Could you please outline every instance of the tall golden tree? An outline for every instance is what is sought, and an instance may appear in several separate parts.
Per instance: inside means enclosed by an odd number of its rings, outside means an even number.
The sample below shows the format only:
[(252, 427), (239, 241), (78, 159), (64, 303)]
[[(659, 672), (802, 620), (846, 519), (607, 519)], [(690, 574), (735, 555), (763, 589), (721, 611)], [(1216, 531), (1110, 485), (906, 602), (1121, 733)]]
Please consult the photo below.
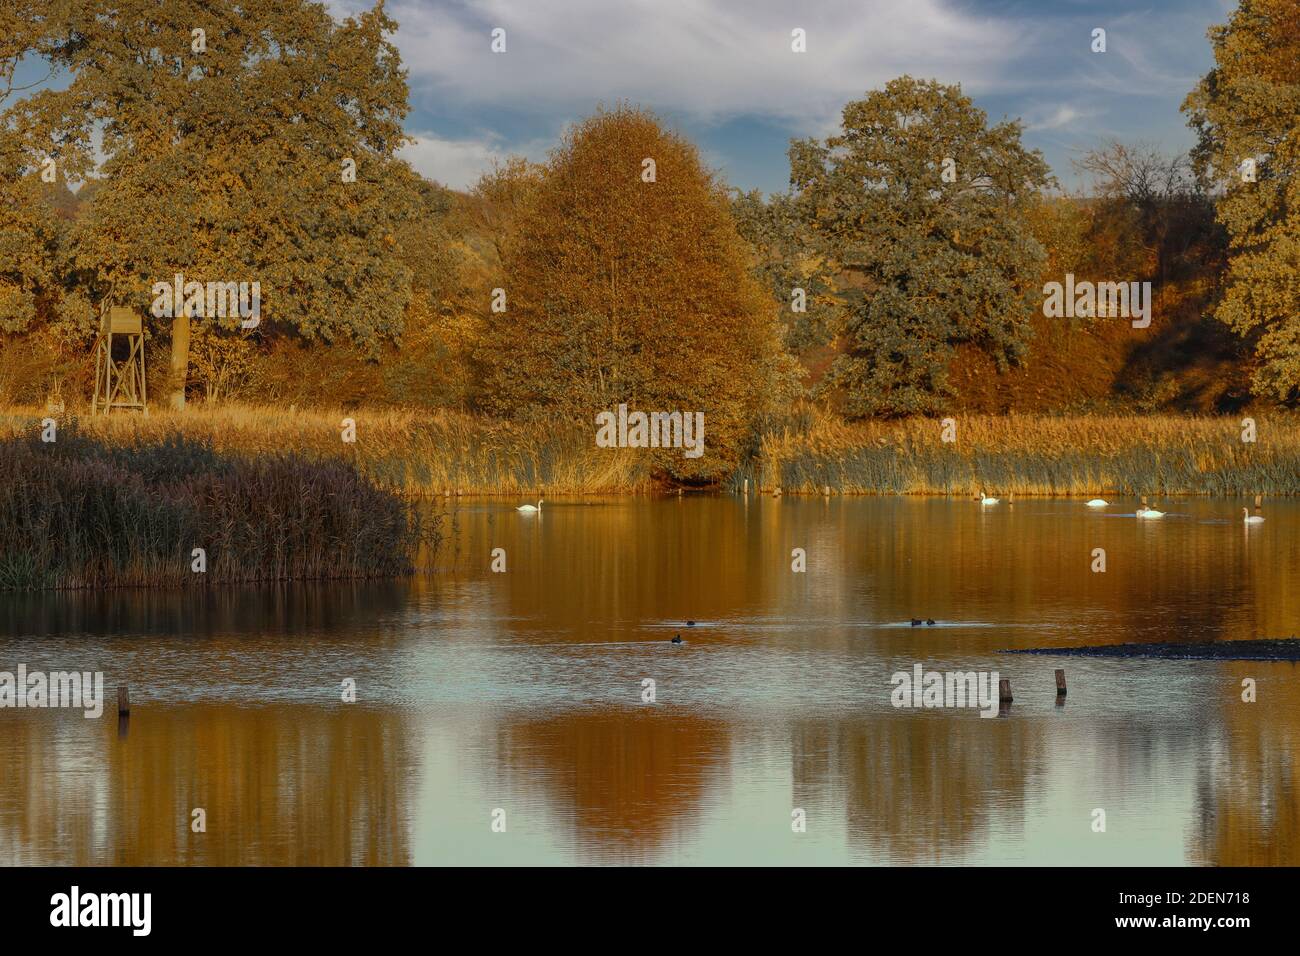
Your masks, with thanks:
[(1222, 188), (1215, 210), (1229, 237), (1229, 262), (1225, 291), (1216, 313), (1220, 320), (1255, 343), (1255, 391), (1281, 401), (1300, 400), (1300, 227), (1300, 11), (1295, 0), (1242, 0), (1227, 24), (1210, 30), (1216, 65), (1188, 97), (1183, 108), (1200, 137), (1193, 156), (1201, 176)]
[(705, 454), (687, 459), (680, 449), (654, 451), (658, 468), (680, 479), (714, 480), (735, 469), (758, 416), (787, 368), (780, 345), (775, 304), (748, 272), (748, 250), (736, 230), (725, 187), (702, 165), (696, 148), (645, 110), (622, 106), (596, 114), (573, 128), (556, 151), (503, 248), (501, 288), (505, 293), (505, 311), (490, 314), (486, 401), (494, 410), (543, 423), (562, 418), (594, 425), (596, 414), (626, 402), (631, 410), (704, 412)]

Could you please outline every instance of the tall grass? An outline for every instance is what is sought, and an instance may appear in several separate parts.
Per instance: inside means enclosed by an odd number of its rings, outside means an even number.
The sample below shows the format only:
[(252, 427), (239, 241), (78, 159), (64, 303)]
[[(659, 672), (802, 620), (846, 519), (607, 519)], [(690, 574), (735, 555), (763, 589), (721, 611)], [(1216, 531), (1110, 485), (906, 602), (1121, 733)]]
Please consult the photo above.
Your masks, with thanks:
[[(941, 442), (941, 421), (921, 418), (852, 424), (808, 406), (758, 436), (752, 457), (738, 469), (729, 482), (738, 489), (747, 477), (753, 489), (780, 487), (786, 493), (820, 493), (826, 485), (839, 494), (899, 494), (972, 495), (978, 491), (1053, 496), (1124, 494), (1191, 495), (1300, 494), (1300, 416), (1257, 413), (1257, 442), (1242, 442), (1241, 419), (1167, 416), (956, 416), (956, 442)], [(156, 410), (150, 414), (85, 417), (77, 425), (77, 434), (117, 450), (175, 445), (167, 459), (175, 468), (185, 455), (209, 455), (213, 460), (292, 453), (304, 461), (346, 463), (381, 490), (412, 498), (465, 494), (517, 496), (649, 492), (656, 484), (649, 457), (637, 449), (598, 449), (592, 429), (528, 426), (449, 411), (430, 413), (406, 410), (306, 410), (240, 406), (198, 407), (179, 413)], [(41, 413), (13, 409), (0, 412), (0, 437), (36, 435)], [(344, 442), (340, 434), (345, 417), (356, 421), (356, 442)]]
[(956, 442), (943, 443), (939, 419), (918, 419), (850, 424), (810, 408), (762, 437), (758, 458), (748, 474), (737, 474), (736, 483), (748, 477), (764, 489), (780, 486), (784, 492), (820, 493), (826, 485), (840, 494), (905, 494), (972, 495), (979, 491), (1044, 496), (1131, 494), (1189, 495), (1300, 494), (1300, 419), (1290, 415), (1257, 416), (1257, 441), (1243, 442), (1241, 418), (1195, 418), (1171, 416), (956, 416)]
[[(79, 424), (82, 433), (113, 445), (163, 441), (175, 436), (210, 445), (217, 453), (275, 453), (289, 450), (309, 459), (347, 461), (381, 487), (412, 498), (462, 494), (567, 494), (646, 492), (652, 487), (649, 459), (636, 450), (599, 448), (595, 444), (595, 429), (529, 426), (447, 411), (429, 413), (410, 410), (298, 410), (268, 407), (198, 406), (182, 413), (154, 410), (148, 416), (120, 415), (84, 417)], [(13, 409), (0, 412), (0, 435), (35, 433), (42, 414)], [(356, 442), (342, 441), (342, 422), (346, 417), (356, 421)]]
[[(210, 441), (173, 434), (112, 444), (69, 423), (59, 429), (56, 442), (44, 443), (35, 432), (0, 439), (0, 589), (72, 588), (151, 585), (172, 586), (246, 582), (383, 577), (409, 573), (420, 547), (437, 544), (438, 522), (422, 522), (409, 503), (376, 485), (344, 460), (311, 459), (292, 453), (237, 454), (220, 452)], [(192, 566), (195, 548), (205, 550), (206, 571), (198, 574)]]

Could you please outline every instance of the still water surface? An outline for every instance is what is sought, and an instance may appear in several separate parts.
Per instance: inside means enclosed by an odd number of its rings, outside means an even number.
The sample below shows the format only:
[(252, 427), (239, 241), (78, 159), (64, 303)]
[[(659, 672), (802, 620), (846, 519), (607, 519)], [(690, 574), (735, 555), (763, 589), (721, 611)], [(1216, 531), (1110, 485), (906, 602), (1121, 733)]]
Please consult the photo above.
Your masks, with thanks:
[[(130, 683), (133, 715), (87, 720), (77, 711), (0, 709), (0, 864), (449, 864), (630, 863), (743, 864), (1027, 863), (1031, 864), (1300, 864), (1300, 671), (1291, 663), (1078, 659), (998, 654), (1003, 648), (1289, 636), (1300, 628), (1300, 505), (1269, 502), (1266, 524), (1246, 530), (1237, 501), (1168, 501), (1163, 521), (1135, 521), (1132, 500), (1096, 513), (1077, 501), (1031, 500), (993, 507), (943, 499), (673, 498), (548, 501), (541, 516), (519, 515), (503, 500), (461, 500), (438, 573), (399, 583), (159, 593), (0, 595), (0, 670), (104, 670), (107, 689)], [(1012, 681), (1016, 701), (1005, 718), (982, 719), (976, 710), (894, 709), (890, 676), (919, 662), (928, 670), (996, 671)], [(1057, 707), (1052, 671), (1065, 667), (1070, 691)], [(507, 572), (490, 572), (492, 548), (505, 548)], [(806, 549), (807, 573), (791, 572), (792, 548)], [(194, 807), (206, 809), (207, 833), (190, 832)], [(1243, 678), (1256, 680), (1258, 702), (1241, 702)], [(1093, 548), (1105, 548), (1107, 572), (1092, 573)], [(806, 811), (807, 832), (791, 832), (792, 809)], [(356, 680), (357, 703), (340, 700), (344, 679)], [(1093, 832), (1094, 808), (1106, 810), (1106, 833)], [(643, 703), (643, 679), (654, 680), (655, 703)], [(911, 628), (911, 617), (935, 618), (936, 627)], [(507, 831), (491, 830), (499, 808)]]

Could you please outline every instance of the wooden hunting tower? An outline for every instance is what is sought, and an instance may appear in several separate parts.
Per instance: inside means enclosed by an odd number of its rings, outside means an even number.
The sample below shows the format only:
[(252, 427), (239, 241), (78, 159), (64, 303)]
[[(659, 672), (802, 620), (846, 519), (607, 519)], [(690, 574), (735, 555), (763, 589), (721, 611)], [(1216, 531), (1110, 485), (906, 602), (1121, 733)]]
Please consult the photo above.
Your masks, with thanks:
[(106, 413), (116, 409), (136, 409), (146, 411), (147, 396), (145, 377), (142, 316), (136, 310), (121, 306), (108, 306), (106, 302), (101, 308), (101, 325), (95, 346), (95, 384), (92, 413)]

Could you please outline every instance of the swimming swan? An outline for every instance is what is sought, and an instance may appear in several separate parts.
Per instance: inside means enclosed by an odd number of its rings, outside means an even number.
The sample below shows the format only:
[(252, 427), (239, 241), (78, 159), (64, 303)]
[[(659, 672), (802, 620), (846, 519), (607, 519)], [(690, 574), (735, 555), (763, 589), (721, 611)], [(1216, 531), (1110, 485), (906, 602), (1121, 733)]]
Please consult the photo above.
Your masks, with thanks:
[(1264, 517), (1259, 515), (1250, 515), (1248, 508), (1243, 507), (1244, 523), (1248, 525), (1253, 524), (1264, 523)]
[(531, 513), (540, 512), (543, 500), (540, 498), (536, 506), (529, 504), (519, 506), (516, 510), (520, 512)]
[(1139, 518), (1154, 519), (1163, 517), (1165, 513), (1148, 507), (1144, 505), (1139, 507), (1135, 513), (1135, 517)]
[(979, 494), (979, 500), (982, 505), (994, 505), (999, 503), (999, 499), (995, 497), (986, 496), (982, 489)]
[(1100, 498), (1095, 498), (1086, 502), (1086, 506), (1094, 508), (1108, 507), (1108, 502)]

